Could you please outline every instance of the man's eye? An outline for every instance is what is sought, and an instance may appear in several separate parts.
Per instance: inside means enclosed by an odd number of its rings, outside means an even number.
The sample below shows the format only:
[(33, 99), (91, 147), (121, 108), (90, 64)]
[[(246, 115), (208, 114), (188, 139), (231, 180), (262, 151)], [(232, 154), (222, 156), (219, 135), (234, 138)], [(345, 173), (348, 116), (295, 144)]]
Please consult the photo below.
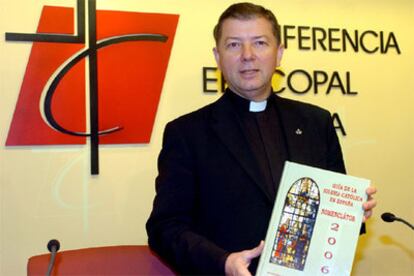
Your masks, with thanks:
[(266, 46), (267, 44), (267, 42), (262, 40), (259, 40), (254, 43), (258, 46)]
[(240, 43), (236, 42), (231, 42), (227, 44), (227, 48), (231, 48), (230, 49), (234, 48), (238, 48), (240, 45)]

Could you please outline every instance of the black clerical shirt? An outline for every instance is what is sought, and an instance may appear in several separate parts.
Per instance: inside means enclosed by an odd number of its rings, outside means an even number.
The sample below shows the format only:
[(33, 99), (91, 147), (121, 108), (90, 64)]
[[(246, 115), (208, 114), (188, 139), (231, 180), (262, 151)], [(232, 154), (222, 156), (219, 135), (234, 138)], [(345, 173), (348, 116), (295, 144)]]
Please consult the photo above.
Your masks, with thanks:
[(286, 144), (283, 139), (283, 128), (278, 117), (277, 108), (275, 100), (275, 96), (273, 93), (268, 97), (265, 109), (262, 111), (250, 111), (250, 101), (236, 94), (229, 89), (226, 93), (230, 94), (238, 116), (241, 127), (250, 146), (254, 157), (259, 165), (260, 171), (263, 177), (264, 185), (271, 196), (275, 198), (282, 172), (284, 161), (287, 159)]

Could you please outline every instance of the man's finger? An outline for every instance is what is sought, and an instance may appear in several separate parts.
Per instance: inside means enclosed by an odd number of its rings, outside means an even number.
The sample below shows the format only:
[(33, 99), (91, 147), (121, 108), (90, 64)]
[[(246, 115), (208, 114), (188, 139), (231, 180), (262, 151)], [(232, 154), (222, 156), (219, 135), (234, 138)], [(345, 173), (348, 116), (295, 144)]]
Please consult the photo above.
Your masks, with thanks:
[(261, 241), (258, 246), (252, 249), (247, 251), (246, 257), (250, 260), (257, 257), (262, 253), (264, 246), (264, 241)]
[(372, 211), (371, 209), (370, 211), (366, 211), (364, 214), (363, 218), (363, 222), (367, 222), (365, 221), (371, 217), (373, 212)]
[(375, 187), (371, 186), (370, 186), (366, 189), (365, 193), (366, 191), (366, 193), (369, 197), (373, 195), (377, 192), (377, 189)]
[(368, 201), (363, 203), (363, 209), (366, 210), (370, 210), (374, 208), (377, 204), (376, 200), (372, 199)]

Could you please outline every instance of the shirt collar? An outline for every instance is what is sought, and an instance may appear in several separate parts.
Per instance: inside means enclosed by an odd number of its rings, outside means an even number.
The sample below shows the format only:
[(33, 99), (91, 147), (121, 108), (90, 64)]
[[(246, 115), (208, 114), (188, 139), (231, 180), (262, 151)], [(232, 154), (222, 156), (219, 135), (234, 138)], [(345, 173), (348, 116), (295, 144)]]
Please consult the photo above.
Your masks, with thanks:
[(227, 88), (225, 93), (228, 93), (231, 99), (231, 100), (235, 105), (238, 110), (242, 112), (252, 112), (252, 113), (265, 111), (266, 109), (269, 105), (270, 99), (274, 98), (274, 93), (272, 92), (269, 97), (265, 100), (259, 102), (251, 101), (240, 96), (232, 91), (231, 89)]
[(267, 105), (267, 99), (259, 102), (251, 101), (250, 102), (249, 107), (249, 111), (252, 112), (261, 112), (265, 110)]

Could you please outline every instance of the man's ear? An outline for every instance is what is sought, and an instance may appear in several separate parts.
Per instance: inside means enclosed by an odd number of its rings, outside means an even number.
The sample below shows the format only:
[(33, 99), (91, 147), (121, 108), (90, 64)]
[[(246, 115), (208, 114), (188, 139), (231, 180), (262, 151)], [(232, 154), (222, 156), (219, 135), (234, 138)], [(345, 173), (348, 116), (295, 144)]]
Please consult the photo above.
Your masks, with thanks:
[(213, 50), (214, 55), (218, 69), (221, 70), (220, 61), (220, 57), (217, 47), (214, 47)]
[(285, 45), (281, 44), (278, 46), (277, 53), (277, 58), (276, 67), (279, 67), (281, 63), (282, 58), (284, 50), (284, 46)]

